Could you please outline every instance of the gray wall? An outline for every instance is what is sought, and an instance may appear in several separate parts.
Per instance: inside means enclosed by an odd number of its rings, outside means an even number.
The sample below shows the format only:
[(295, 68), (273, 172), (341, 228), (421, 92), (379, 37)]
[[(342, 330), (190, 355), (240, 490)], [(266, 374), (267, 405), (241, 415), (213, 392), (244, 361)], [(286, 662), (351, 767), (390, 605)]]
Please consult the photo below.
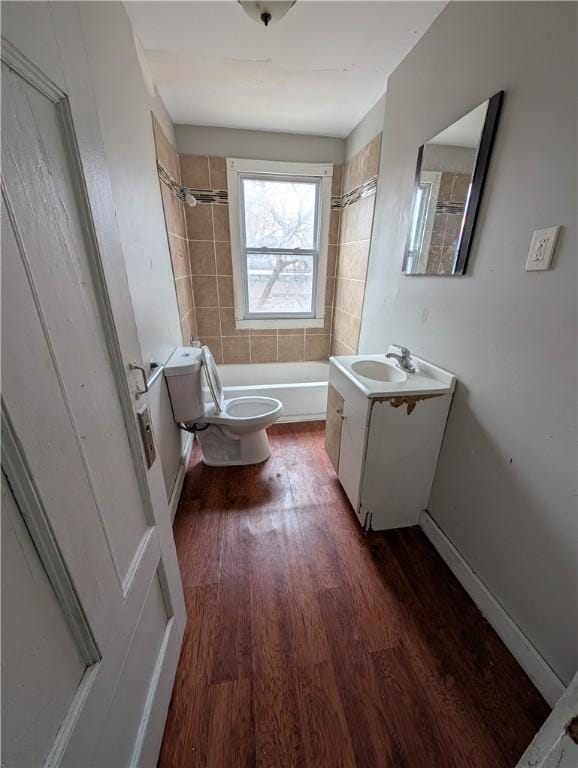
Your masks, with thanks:
[(424, 149), (421, 166), (421, 170), (426, 171), (438, 171), (456, 173), (473, 173), (477, 150), (463, 147), (434, 144), (425, 144)]
[[(83, 32), (76, 55), (88, 58), (92, 81), (85, 85), (93, 91), (106, 155), (120, 239), (143, 359), (147, 363), (153, 358), (164, 362), (180, 340), (179, 319), (156, 166), (151, 109), (165, 127), (170, 120), (150, 80), (142, 70), (132, 29), (123, 4), (119, 2), (48, 3), (44, 2), (6, 2), (2, 4), (2, 30), (15, 45), (57, 83), (65, 83), (59, 49), (58, 36), (64, 13), (70, 24), (81, 25)], [(165, 381), (162, 377), (149, 394), (154, 430), (157, 438), (167, 495), (171, 492), (181, 457), (183, 436), (174, 423)]]
[[(79, 9), (111, 178), (113, 195), (131, 295), (143, 358), (147, 365), (152, 359), (163, 364), (180, 342), (181, 336), (174, 283), (158, 180), (151, 111), (165, 127), (170, 124), (170, 119), (149, 77), (123, 4), (114, 2), (84, 2), (79, 4)], [(165, 382), (162, 376), (151, 390), (149, 398), (155, 433), (158, 440), (166, 491), (170, 495), (178, 470), (185, 437), (174, 422)]]
[(345, 154), (345, 139), (299, 134), (244, 130), (225, 128), (180, 124), (175, 126), (176, 143), (177, 151), (182, 154), (206, 155), (252, 159), (304, 162), (325, 162), (339, 165), (343, 163)]
[[(459, 381), (430, 500), (430, 513), (564, 683), (570, 682), (578, 662), (576, 572), (578, 539), (576, 474), (577, 352), (576, 123), (576, 5), (572, 3), (468, 3), (451, 3), (388, 80), (379, 184), (360, 346), (362, 352), (382, 351), (390, 342), (400, 343), (456, 373)], [(418, 146), (501, 88), (505, 91), (505, 101), (467, 273), (463, 278), (403, 277), (400, 273), (410, 212), (409, 207)], [(553, 271), (527, 274), (524, 267), (533, 229), (563, 224)]]
[(384, 93), (382, 96), (366, 114), (354, 128), (346, 139), (345, 156), (346, 161), (355, 155), (383, 130), (383, 125), (386, 94)]

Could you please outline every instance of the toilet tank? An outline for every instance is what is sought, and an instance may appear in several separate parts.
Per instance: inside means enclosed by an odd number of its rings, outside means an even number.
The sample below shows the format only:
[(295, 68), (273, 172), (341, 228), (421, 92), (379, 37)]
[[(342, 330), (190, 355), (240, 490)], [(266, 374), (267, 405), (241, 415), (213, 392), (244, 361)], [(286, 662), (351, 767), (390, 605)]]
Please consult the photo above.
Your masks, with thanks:
[(175, 421), (179, 423), (189, 423), (201, 418), (204, 411), (203, 405), (201, 375), (201, 349), (196, 347), (178, 347), (165, 365), (164, 374), (166, 379), (173, 413)]

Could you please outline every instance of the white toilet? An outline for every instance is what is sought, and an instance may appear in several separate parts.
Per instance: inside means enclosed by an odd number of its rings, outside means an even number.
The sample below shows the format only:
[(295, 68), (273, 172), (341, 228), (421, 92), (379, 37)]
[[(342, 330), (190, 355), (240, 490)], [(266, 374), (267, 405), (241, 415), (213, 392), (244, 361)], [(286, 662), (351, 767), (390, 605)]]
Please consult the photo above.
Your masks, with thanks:
[(211, 466), (245, 465), (263, 462), (271, 455), (266, 429), (280, 418), (282, 411), (282, 404), (278, 399), (254, 396), (224, 399), (222, 385), (214, 359), (208, 347), (194, 347), (178, 347), (165, 366), (164, 370), (175, 421), (181, 424), (196, 435), (201, 445), (204, 463)]

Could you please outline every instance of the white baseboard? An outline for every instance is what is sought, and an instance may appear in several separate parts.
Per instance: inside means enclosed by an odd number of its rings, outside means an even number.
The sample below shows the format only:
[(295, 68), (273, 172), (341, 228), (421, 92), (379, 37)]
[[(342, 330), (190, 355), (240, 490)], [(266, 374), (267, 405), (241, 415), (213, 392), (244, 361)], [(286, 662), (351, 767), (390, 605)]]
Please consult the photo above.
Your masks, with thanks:
[(181, 459), (169, 502), (169, 508), (171, 520), (171, 524), (174, 521), (184, 481), (186, 471), (192, 448), (194, 436), (190, 433), (187, 437), (187, 441)]
[(423, 512), (420, 519), (420, 526), (428, 538), (469, 595), (550, 706), (554, 706), (564, 691), (566, 687), (515, 622), (485, 585), (442, 530), (427, 512)]

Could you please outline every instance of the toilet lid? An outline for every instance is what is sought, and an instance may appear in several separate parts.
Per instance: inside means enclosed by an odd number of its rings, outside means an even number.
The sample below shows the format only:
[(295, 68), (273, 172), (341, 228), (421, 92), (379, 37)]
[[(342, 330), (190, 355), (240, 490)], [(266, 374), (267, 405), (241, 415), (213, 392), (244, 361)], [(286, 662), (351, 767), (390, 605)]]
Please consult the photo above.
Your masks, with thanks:
[(223, 395), (222, 385), (214, 358), (208, 346), (202, 346), (202, 359), (203, 367), (208, 388), (218, 414), (222, 411)]

